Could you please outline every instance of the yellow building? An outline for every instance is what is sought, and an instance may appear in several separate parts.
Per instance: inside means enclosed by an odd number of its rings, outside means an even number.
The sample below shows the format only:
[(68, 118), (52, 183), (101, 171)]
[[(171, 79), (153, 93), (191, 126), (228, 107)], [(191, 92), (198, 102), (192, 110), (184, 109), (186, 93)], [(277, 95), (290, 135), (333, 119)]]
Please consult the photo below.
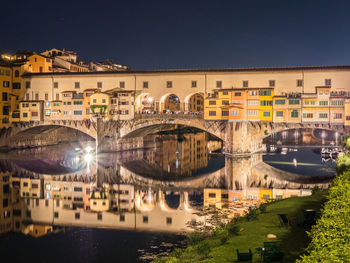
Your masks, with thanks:
[(104, 211), (108, 211), (110, 208), (110, 203), (108, 199), (109, 194), (108, 193), (107, 191), (93, 191), (91, 192), (90, 201), (90, 207), (91, 211), (100, 212)]
[(52, 59), (48, 57), (46, 57), (42, 55), (37, 54), (33, 54), (27, 58), (28, 60), (29, 65), (31, 66), (33, 74), (34, 73), (43, 73), (52, 72)]
[(13, 227), (13, 211), (11, 194), (10, 185), (10, 178), (11, 174), (7, 172), (8, 173), (2, 173), (1, 171), (0, 176), (0, 235), (8, 232), (12, 231)]
[(325, 86), (323, 87), (316, 87), (316, 93), (306, 94), (301, 95), (303, 101), (302, 116), (302, 122), (309, 123), (330, 123), (330, 108), (329, 104), (330, 98), (330, 87)]
[(94, 115), (97, 114), (102, 115), (105, 119), (109, 119), (110, 117), (110, 115), (109, 114), (111, 106), (110, 108), (111, 103), (110, 96), (108, 93), (102, 92), (96, 92), (90, 96), (90, 114)]
[(262, 88), (264, 89), (259, 89), (260, 110), (260, 121), (272, 121), (273, 119), (273, 105), (274, 89), (272, 88)]
[(39, 121), (43, 121), (44, 119), (44, 111), (43, 113), (44, 108), (43, 105), (43, 101), (38, 101), (32, 100), (34, 101), (22, 101), (20, 104), (20, 121), (22, 122)]
[(219, 189), (209, 188), (205, 188), (204, 191), (204, 207), (214, 208), (218, 208), (220, 209), (224, 208), (228, 208), (229, 200), (229, 194), (227, 189)]
[(260, 119), (260, 100), (259, 89), (255, 88), (256, 89), (250, 89), (246, 91), (248, 93), (246, 94), (247, 100), (246, 106), (247, 116), (247, 120), (250, 121), (259, 121)]
[(229, 107), (232, 95), (232, 90), (228, 89), (223, 89), (219, 90), (215, 90), (215, 92), (209, 95), (204, 101), (204, 119), (209, 120), (229, 120)]
[(90, 119), (90, 98), (94, 93), (98, 91), (98, 89), (87, 89), (83, 91), (84, 105), (84, 119)]
[(10, 122), (10, 118), (11, 100), (10, 95), (12, 91), (11, 86), (12, 88), (12, 79), (11, 75), (12, 71), (11, 66), (6, 64), (7, 63), (3, 63), (1, 64), (0, 65), (0, 88), (1, 92), (0, 97), (0, 122), (1, 126), (8, 126)]

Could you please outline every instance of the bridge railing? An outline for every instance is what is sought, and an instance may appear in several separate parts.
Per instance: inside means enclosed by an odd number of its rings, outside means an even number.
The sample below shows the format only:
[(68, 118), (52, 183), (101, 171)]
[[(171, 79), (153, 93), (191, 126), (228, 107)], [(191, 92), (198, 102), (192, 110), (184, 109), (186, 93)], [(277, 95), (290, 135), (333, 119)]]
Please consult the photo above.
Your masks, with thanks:
[(134, 118), (135, 120), (152, 119), (203, 119), (203, 114), (191, 114), (177, 113), (169, 114), (163, 113), (165, 114), (135, 114)]

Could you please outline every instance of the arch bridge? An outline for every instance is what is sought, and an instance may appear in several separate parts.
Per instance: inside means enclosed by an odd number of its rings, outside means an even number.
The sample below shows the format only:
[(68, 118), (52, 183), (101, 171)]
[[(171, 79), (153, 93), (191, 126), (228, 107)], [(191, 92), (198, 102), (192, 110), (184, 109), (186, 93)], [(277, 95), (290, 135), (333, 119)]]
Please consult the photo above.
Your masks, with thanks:
[(113, 120), (105, 121), (101, 118), (96, 118), (92, 121), (88, 120), (77, 121), (69, 120), (55, 120), (25, 123), (15, 123), (8, 128), (4, 128), (0, 130), (0, 146), (16, 147), (22, 135), (31, 130), (36, 129), (40, 132), (57, 127), (66, 127), (83, 133), (95, 139), (98, 149), (104, 144), (113, 145), (109, 150), (118, 150), (117, 145), (123, 143), (123, 141), (162, 131), (167, 131), (182, 126), (194, 127), (207, 132), (217, 138), (224, 142), (225, 153), (230, 154), (248, 154), (261, 151), (263, 139), (271, 134), (280, 132), (285, 130), (309, 128), (314, 129), (322, 129), (336, 131), (340, 133), (347, 132), (343, 125), (292, 123), (252, 122), (207, 121), (203, 119), (202, 115), (178, 114), (136, 114), (133, 120)]

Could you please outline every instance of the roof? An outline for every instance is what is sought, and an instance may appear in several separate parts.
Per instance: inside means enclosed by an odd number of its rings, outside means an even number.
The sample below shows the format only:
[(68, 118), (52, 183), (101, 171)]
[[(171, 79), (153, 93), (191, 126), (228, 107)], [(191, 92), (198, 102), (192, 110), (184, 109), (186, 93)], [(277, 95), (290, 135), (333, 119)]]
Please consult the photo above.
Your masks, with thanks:
[(57, 75), (55, 76), (64, 75), (103, 75), (105, 74), (110, 75), (114, 74), (118, 75), (139, 74), (144, 74), (167, 73), (200, 73), (204, 74), (209, 73), (218, 73), (241, 72), (262, 72), (285, 71), (309, 71), (332, 70), (350, 70), (350, 65), (341, 65), (339, 66), (306, 66), (284, 67), (263, 67), (241, 68), (235, 68), (201, 69), (182, 69), (148, 70), (140, 70), (118, 71), (107, 71), (85, 72), (71, 72), (49, 73), (30, 73), (23, 75), (23, 77), (34, 76)]

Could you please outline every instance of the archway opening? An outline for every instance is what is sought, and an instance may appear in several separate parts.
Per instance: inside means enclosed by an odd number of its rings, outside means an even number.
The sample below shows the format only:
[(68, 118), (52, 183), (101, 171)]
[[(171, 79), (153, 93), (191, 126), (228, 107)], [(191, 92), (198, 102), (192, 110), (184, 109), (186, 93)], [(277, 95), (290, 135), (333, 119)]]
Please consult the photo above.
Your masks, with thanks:
[(136, 113), (142, 114), (146, 114), (153, 113), (156, 111), (155, 102), (155, 100), (153, 96), (149, 93), (145, 93), (140, 95), (139, 95), (137, 99), (136, 100)]
[(175, 112), (180, 111), (180, 100), (178, 96), (174, 94), (167, 94), (163, 96), (160, 101), (160, 111), (161, 113), (165, 113), (169, 111), (171, 112)]
[(185, 99), (185, 111), (190, 112), (203, 112), (204, 110), (204, 97), (202, 93), (195, 93), (188, 95)]

